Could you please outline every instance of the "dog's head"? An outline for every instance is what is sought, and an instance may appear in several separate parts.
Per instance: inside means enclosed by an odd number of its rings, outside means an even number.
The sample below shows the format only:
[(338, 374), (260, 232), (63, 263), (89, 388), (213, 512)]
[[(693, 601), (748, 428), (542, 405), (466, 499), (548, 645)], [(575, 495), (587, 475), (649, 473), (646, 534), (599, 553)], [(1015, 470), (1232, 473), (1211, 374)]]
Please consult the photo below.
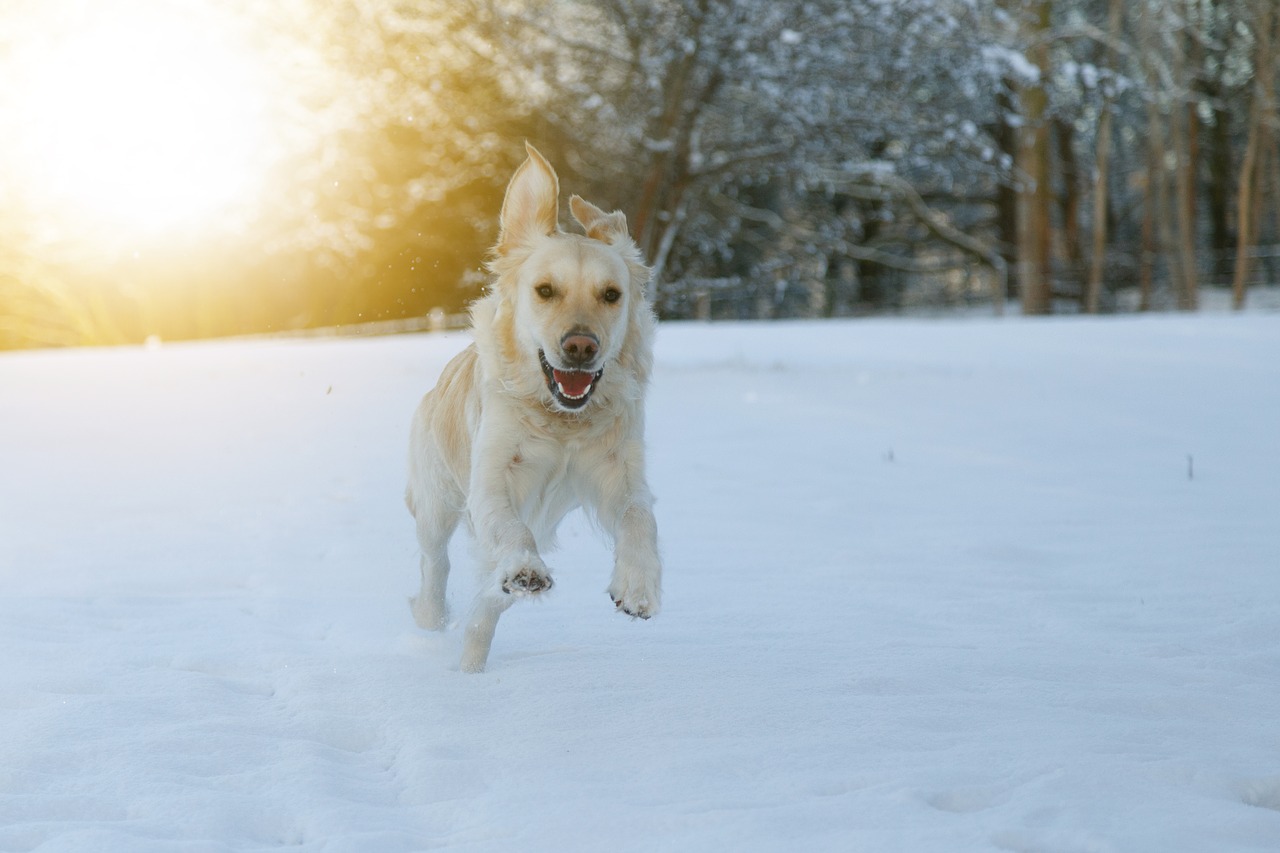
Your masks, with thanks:
[(538, 367), (553, 409), (575, 412), (586, 407), (612, 367), (617, 364), (640, 312), (647, 312), (643, 290), (648, 276), (621, 212), (606, 213), (575, 195), (569, 208), (586, 235), (564, 233), (558, 226), (559, 185), (556, 173), (538, 151), (526, 144), (528, 157), (511, 178), (501, 211), (501, 232), (490, 263), (501, 304), (499, 320), (505, 321), (501, 340), (509, 361)]

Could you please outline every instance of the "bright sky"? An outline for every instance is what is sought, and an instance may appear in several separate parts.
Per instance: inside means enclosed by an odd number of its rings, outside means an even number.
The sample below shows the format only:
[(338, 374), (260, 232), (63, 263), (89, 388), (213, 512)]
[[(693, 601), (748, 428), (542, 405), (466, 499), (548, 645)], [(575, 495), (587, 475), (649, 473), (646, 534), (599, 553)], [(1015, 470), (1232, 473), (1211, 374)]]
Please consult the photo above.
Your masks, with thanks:
[(15, 4), (7, 14), (10, 31), (20, 33), (7, 55), (0, 53), (0, 72), (6, 81), (0, 99), (5, 128), (0, 141), (0, 175), (22, 206), (58, 223), (63, 229), (94, 234), (103, 239), (138, 237), (200, 227), (234, 207), (251, 204), (264, 187), (271, 128), (265, 97), (269, 68), (207, 0), (168, 3), (161, 0), (115, 0), (105, 3), (49, 0)]

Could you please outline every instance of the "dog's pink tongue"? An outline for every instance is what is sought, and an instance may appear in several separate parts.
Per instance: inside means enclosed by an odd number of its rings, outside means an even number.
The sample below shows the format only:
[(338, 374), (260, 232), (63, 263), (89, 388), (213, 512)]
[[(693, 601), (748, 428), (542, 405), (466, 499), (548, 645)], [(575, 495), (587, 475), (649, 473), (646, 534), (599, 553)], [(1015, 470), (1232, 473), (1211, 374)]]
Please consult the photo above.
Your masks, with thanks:
[(592, 373), (581, 371), (566, 371), (554, 370), (554, 377), (562, 392), (567, 396), (576, 398), (585, 394), (592, 384), (594, 378)]

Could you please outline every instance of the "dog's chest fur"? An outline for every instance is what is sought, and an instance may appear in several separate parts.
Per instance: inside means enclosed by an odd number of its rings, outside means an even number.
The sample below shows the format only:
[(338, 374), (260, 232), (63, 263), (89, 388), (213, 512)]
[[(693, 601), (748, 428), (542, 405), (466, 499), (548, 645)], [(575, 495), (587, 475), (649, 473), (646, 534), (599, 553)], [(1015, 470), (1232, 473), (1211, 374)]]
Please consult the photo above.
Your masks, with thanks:
[(616, 466), (620, 449), (629, 430), (624, 418), (599, 412), (574, 416), (548, 411), (525, 411), (520, 418), (520, 435), (508, 466), (507, 477), (512, 501), (522, 519), (542, 538), (546, 538), (564, 516), (573, 509), (593, 506), (599, 499), (599, 471)]

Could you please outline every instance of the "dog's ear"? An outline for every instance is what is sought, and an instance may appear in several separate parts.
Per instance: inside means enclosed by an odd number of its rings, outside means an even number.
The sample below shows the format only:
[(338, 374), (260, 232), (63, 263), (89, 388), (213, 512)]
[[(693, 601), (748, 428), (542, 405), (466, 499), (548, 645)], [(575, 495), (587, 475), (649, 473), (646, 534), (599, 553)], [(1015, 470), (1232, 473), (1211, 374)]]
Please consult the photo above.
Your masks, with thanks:
[(558, 230), (558, 203), (559, 187), (557, 175), (546, 159), (531, 145), (526, 142), (527, 158), (515, 172), (507, 188), (500, 216), (500, 235), (497, 248), (500, 253), (538, 236), (547, 236)]
[(570, 209), (576, 221), (582, 226), (588, 237), (612, 244), (619, 239), (628, 237), (626, 217), (620, 210), (607, 214), (598, 207), (574, 194), (570, 201)]

